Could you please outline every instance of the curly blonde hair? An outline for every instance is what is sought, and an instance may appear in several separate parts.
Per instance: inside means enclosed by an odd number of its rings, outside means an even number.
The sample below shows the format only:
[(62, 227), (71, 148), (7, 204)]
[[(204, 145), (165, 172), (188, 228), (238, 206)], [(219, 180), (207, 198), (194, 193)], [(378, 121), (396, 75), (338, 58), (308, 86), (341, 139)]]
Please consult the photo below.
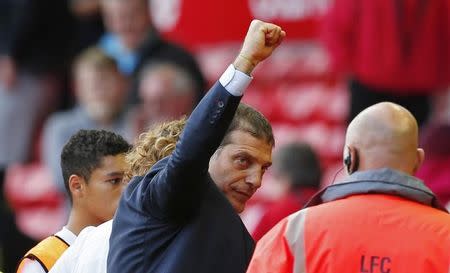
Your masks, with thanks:
[(126, 160), (129, 165), (129, 169), (125, 174), (125, 179), (130, 179), (134, 176), (144, 176), (156, 162), (169, 155), (174, 151), (177, 142), (186, 123), (186, 117), (181, 118), (173, 121), (160, 123), (152, 127), (146, 132), (140, 135), (132, 150), (126, 155)]

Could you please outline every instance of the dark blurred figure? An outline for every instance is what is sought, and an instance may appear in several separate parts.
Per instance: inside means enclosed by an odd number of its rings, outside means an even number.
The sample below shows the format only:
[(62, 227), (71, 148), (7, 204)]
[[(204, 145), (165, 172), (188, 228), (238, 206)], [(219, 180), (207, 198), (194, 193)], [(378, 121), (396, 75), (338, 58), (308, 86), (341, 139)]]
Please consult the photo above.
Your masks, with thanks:
[(252, 234), (253, 238), (257, 241), (282, 219), (291, 214), (301, 209), (317, 191), (319, 189), (322, 175), (319, 159), (312, 147), (305, 143), (292, 143), (281, 147), (274, 155), (273, 160), (273, 174), (276, 181), (282, 189), (283, 195), (280, 199), (268, 207)]
[(7, 39), (2, 53), (2, 66), (6, 66), (7, 59), (14, 71), (8, 75), (2, 75), (1, 82), (8, 87), (12, 87), (18, 78), (23, 73), (27, 73), (39, 76), (52, 76), (57, 75), (67, 64), (73, 26), (73, 18), (69, 12), (67, 0), (49, 0), (45, 1), (29, 0), (16, 0), (12, 1), (11, 12), (7, 25), (9, 29)]
[(330, 52), (332, 65), (339, 73), (346, 74), (349, 78), (350, 106), (349, 121), (365, 108), (379, 102), (388, 101), (397, 103), (407, 108), (416, 118), (420, 126), (426, 122), (432, 110), (429, 97), (449, 84), (450, 80), (449, 65), (450, 38), (448, 0), (393, 0), (389, 1), (381, 0), (366, 1), (354, 0), (334, 0), (329, 12), (324, 21), (324, 41)]
[[(10, 164), (28, 161), (32, 156), (32, 149), (40, 124), (48, 113), (60, 106), (61, 88), (64, 83), (67, 62), (70, 55), (69, 51), (72, 32), (72, 19), (65, 0), (48, 0), (44, 1), (32, 0), (1, 1), (1, 19), (2, 23), (0, 29), (1, 44), (0, 49), (0, 173)], [(10, 211), (1, 191), (0, 206), (2, 223), (0, 245), (3, 249), (3, 269), (6, 273), (13, 272), (21, 255), (34, 243), (18, 231), (14, 223), (14, 216)], [(0, 185), (3, 189), (3, 181)]]
[[(101, 38), (99, 45), (118, 62), (120, 70), (124, 73), (128, 75), (136, 74), (145, 63), (150, 60), (169, 61), (174, 62), (182, 67), (190, 74), (195, 81), (198, 98), (201, 98), (205, 89), (205, 81), (200, 69), (196, 61), (192, 55), (182, 48), (169, 42), (164, 40), (152, 24), (149, 8), (148, 0), (100, 0), (102, 10), (106, 29), (109, 32)], [(135, 100), (137, 96), (136, 88), (133, 88)]]
[(87, 48), (97, 43), (100, 38), (104, 33), (104, 29), (103, 22), (100, 10), (100, 0), (69, 0), (70, 9), (75, 19), (75, 28), (74, 32), (76, 38), (72, 45), (74, 53), (78, 53)]
[(0, 56), (0, 166), (4, 168), (11, 163), (27, 161), (30, 157), (30, 149), (35, 131), (47, 114), (58, 107), (60, 102), (62, 86), (66, 75), (70, 52), (71, 33), (73, 22), (67, 7), (67, 2), (62, 0), (45, 1), (29, 0), (10, 1), (9, 10), (10, 14), (2, 28), (2, 35), (5, 39), (2, 43)]

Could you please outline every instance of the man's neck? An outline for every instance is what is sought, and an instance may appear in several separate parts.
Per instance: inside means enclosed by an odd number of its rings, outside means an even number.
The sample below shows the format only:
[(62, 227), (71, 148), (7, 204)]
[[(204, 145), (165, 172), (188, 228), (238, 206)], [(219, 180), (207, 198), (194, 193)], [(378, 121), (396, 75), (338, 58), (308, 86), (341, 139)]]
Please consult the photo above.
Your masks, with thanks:
[(85, 227), (90, 226), (96, 226), (99, 224), (98, 221), (94, 221), (89, 215), (84, 212), (85, 213), (82, 213), (76, 209), (73, 208), (70, 213), (68, 222), (66, 226), (67, 229), (73, 233), (78, 236), (78, 235)]

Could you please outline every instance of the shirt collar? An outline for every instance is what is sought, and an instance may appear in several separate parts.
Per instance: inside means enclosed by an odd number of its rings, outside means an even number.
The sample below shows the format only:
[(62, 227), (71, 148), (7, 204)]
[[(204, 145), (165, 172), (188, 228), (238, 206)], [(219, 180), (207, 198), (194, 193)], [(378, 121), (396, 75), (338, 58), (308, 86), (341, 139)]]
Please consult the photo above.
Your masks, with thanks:
[(448, 212), (439, 202), (431, 190), (425, 186), (423, 182), (417, 178), (398, 171), (386, 168), (381, 169), (356, 172), (341, 182), (328, 186), (315, 195), (308, 203), (305, 207), (313, 206), (358, 194), (384, 194), (398, 196), (436, 208)]
[(69, 246), (73, 244), (73, 243), (77, 237), (76, 235), (64, 226), (62, 229), (55, 234), (57, 236), (66, 242)]

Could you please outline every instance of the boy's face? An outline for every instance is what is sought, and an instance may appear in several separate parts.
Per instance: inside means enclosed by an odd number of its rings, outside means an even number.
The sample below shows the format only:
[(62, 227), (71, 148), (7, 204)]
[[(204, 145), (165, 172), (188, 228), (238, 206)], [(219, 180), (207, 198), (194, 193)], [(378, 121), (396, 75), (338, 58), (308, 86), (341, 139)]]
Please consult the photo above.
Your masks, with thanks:
[(82, 201), (87, 214), (93, 218), (92, 221), (100, 224), (113, 218), (115, 212), (118, 206), (121, 194), (127, 183), (123, 181), (124, 172), (127, 170), (127, 164), (125, 160), (125, 154), (119, 154), (114, 156), (108, 156), (104, 157), (99, 167), (93, 170), (87, 183), (82, 184), (84, 185)]
[(111, 122), (117, 113), (121, 111), (126, 101), (127, 94), (127, 90), (123, 76), (116, 70), (112, 68), (98, 68), (88, 64), (83, 64), (78, 68), (76, 76), (76, 91), (78, 102), (87, 112), (92, 119), (98, 122)]

